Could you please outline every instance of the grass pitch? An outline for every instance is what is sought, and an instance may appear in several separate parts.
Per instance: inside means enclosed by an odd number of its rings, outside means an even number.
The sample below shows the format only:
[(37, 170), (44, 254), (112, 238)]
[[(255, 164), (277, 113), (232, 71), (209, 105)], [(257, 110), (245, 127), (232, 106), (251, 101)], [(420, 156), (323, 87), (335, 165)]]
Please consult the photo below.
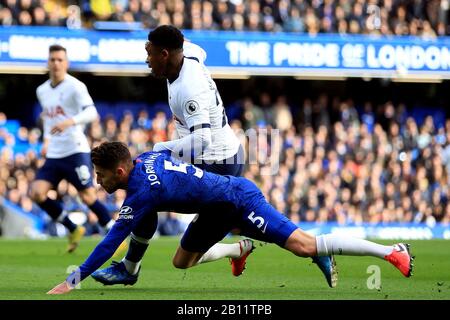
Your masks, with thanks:
[[(134, 286), (104, 286), (89, 277), (81, 283), (81, 289), (62, 296), (48, 296), (46, 292), (65, 279), (71, 266), (81, 264), (99, 241), (99, 238), (85, 238), (79, 248), (72, 254), (65, 253), (66, 239), (36, 240), (0, 240), (0, 300), (97, 300), (125, 300), (129, 299), (164, 300), (250, 300), (363, 299), (368, 300), (379, 299), (383, 300), (414, 299), (450, 299), (450, 241), (440, 240), (418, 241), (410, 241), (412, 252), (416, 256), (414, 276), (408, 279), (403, 277), (399, 271), (383, 260), (371, 257), (336, 257), (339, 273), (338, 287), (334, 289), (328, 288), (325, 279), (315, 264), (309, 259), (299, 258), (273, 244), (256, 243), (256, 249), (247, 261), (247, 269), (241, 277), (232, 277), (230, 265), (226, 259), (201, 265), (187, 270), (178, 270), (172, 266), (171, 261), (179, 242), (178, 238), (167, 237), (152, 240), (143, 262), (139, 280)], [(381, 275), (381, 289), (369, 289), (367, 283), (372, 273), (367, 272), (378, 265)], [(227, 238), (225, 242), (234, 242), (236, 238)], [(392, 241), (376, 241), (391, 245)]]

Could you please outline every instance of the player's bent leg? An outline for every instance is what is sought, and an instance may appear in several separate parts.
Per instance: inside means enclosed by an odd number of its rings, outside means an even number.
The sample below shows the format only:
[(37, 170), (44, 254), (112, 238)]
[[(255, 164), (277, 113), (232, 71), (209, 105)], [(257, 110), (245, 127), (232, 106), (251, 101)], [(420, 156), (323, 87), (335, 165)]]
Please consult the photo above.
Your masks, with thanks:
[(94, 187), (89, 187), (89, 188), (78, 190), (80, 198), (85, 204), (89, 206), (93, 204), (97, 199), (96, 191)]
[(128, 272), (133, 275), (137, 274), (140, 269), (142, 259), (149, 245), (150, 239), (145, 238), (138, 236), (133, 232), (130, 236), (130, 243), (127, 254), (123, 260)]
[(290, 251), (296, 255), (302, 257), (312, 257), (317, 255), (317, 250), (315, 237), (309, 234), (298, 228), (289, 236), (285, 244), (284, 248)]
[(286, 242), (285, 248), (298, 256), (303, 257), (312, 257), (313, 263), (317, 264), (317, 265), (325, 277), (329, 287), (334, 288), (337, 286), (338, 274), (335, 260), (333, 255), (317, 256), (317, 251), (316, 238), (300, 229), (296, 229), (291, 235)]
[(44, 202), (47, 198), (47, 194), (50, 189), (52, 188), (52, 184), (50, 182), (43, 180), (37, 180), (32, 183), (31, 187), (30, 196), (33, 201), (39, 204)]
[[(117, 284), (132, 285), (137, 282), (141, 268), (142, 259), (149, 245), (149, 242), (153, 235), (156, 229), (158, 216), (156, 212), (148, 214), (141, 220), (139, 226), (142, 228), (135, 228), (130, 237), (130, 245), (126, 257), (120, 262), (114, 262), (107, 268), (98, 270), (91, 275), (97, 281), (107, 285), (113, 285)], [(145, 238), (140, 235), (147, 234)], [(134, 234), (139, 232), (139, 235)]]
[(188, 251), (179, 246), (174, 256), (172, 261), (175, 268), (182, 269), (186, 269), (195, 266), (205, 253), (201, 252), (194, 252)]
[(207, 207), (204, 207), (191, 222), (185, 232), (180, 242), (180, 245), (173, 259), (173, 263), (175, 267), (184, 269), (189, 268), (198, 264), (216, 260), (225, 257), (238, 257), (241, 253), (239, 244), (222, 244), (218, 243), (226, 236), (233, 227), (238, 216), (235, 206), (229, 203), (215, 203)]
[(95, 188), (93, 187), (89, 187), (85, 189), (78, 190), (81, 199), (97, 217), (99, 223), (105, 230), (107, 233), (112, 226), (114, 222), (111, 217), (107, 208), (98, 200)]
[(403, 244), (399, 244), (392, 246), (386, 246), (362, 239), (354, 238), (341, 235), (329, 234), (316, 236), (317, 250), (319, 256), (331, 254), (335, 254), (355, 256), (371, 256), (380, 258), (388, 261), (396, 267), (404, 276), (409, 277), (412, 273), (414, 257), (410, 255), (409, 245)]
[(77, 225), (72, 222), (68, 216), (67, 212), (64, 212), (62, 202), (48, 198), (47, 195), (48, 191), (53, 188), (53, 183), (49, 181), (41, 179), (39, 179), (33, 182), (30, 194), (32, 199), (38, 204), (40, 208), (46, 212), (52, 219), (53, 221), (57, 221), (61, 223), (68, 229), (69, 233), (69, 245), (66, 252), (73, 252), (79, 244), (79, 241), (86, 231), (80, 228), (79, 227), (77, 231)]
[[(215, 261), (224, 258), (229, 258), (232, 269), (232, 274), (235, 276), (240, 276), (245, 269), (247, 257), (252, 253), (255, 248), (253, 240), (249, 239), (244, 239), (232, 244), (217, 243), (211, 247), (208, 251), (203, 254), (194, 265)], [(183, 257), (175, 262), (180, 264), (182, 268), (193, 266), (193, 262), (198, 256), (190, 258), (188, 258), (189, 252), (180, 248), (179, 257)]]
[[(272, 206), (261, 196), (261, 203), (250, 212), (244, 214), (241, 227), (242, 231), (242, 235), (255, 239), (268, 242), (275, 243), (281, 247), (290, 251), (296, 255), (302, 257), (317, 257), (317, 251), (316, 242), (314, 237), (301, 230), (285, 216), (280, 213)], [(328, 257), (320, 258), (313, 258), (313, 262), (315, 262), (325, 277), (329, 286), (332, 287), (336, 286), (337, 280), (337, 271), (334, 259), (330, 254)]]
[(96, 280), (106, 285), (122, 284), (127, 285), (132, 285), (137, 282), (143, 257), (149, 245), (149, 242), (156, 230), (158, 217), (155, 211), (144, 216), (136, 228), (132, 232), (130, 238), (130, 242), (128, 247), (128, 251), (124, 259), (120, 262), (113, 262), (111, 266), (107, 268), (99, 270), (93, 273), (92, 277)]
[(92, 276), (95, 280), (105, 285), (115, 285), (117, 284), (132, 285), (136, 283), (138, 279), (141, 266), (142, 257), (149, 244), (149, 240), (138, 237), (132, 233), (130, 237), (130, 242), (133, 246), (130, 245), (129, 251), (124, 259), (120, 262), (113, 261), (109, 267), (95, 271)]

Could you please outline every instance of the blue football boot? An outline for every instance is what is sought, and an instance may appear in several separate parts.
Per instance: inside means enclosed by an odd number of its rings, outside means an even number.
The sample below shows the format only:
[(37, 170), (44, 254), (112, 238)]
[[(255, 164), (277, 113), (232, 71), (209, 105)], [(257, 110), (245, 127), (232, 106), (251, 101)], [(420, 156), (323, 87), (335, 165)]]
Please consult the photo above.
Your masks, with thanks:
[(324, 275), (326, 279), (329, 286), (329, 287), (334, 288), (337, 286), (338, 274), (335, 260), (333, 255), (329, 255), (331, 256), (318, 256), (312, 257), (313, 263), (316, 263)]
[(136, 275), (130, 274), (127, 270), (124, 263), (122, 262), (113, 261), (111, 265), (107, 268), (98, 270), (90, 275), (97, 281), (105, 285), (111, 285), (120, 284), (129, 285), (133, 285), (137, 282), (140, 268)]

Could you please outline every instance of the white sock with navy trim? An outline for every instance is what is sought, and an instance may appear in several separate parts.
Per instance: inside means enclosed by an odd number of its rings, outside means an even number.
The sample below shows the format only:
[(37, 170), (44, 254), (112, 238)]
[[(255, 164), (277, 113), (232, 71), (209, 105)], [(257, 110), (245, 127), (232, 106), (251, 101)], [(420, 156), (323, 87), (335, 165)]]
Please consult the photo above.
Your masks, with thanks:
[(316, 236), (317, 252), (318, 256), (337, 255), (362, 256), (371, 256), (378, 257), (383, 259), (393, 251), (394, 247), (381, 245), (370, 241), (365, 240), (341, 235), (331, 234), (327, 234)]
[[(123, 262), (128, 272), (133, 275), (137, 274), (142, 261), (143, 256), (148, 246), (150, 239), (146, 239), (135, 235), (131, 232), (130, 241), (130, 245), (129, 250), (125, 258), (122, 259), (122, 263)], [(127, 257), (133, 257), (133, 260), (138, 260), (135, 262), (128, 260), (132, 258), (127, 259)]]
[(203, 263), (214, 261), (225, 257), (232, 258), (238, 258), (240, 255), (241, 251), (239, 242), (232, 244), (224, 244), (218, 243), (213, 246), (201, 257), (197, 263), (197, 265)]

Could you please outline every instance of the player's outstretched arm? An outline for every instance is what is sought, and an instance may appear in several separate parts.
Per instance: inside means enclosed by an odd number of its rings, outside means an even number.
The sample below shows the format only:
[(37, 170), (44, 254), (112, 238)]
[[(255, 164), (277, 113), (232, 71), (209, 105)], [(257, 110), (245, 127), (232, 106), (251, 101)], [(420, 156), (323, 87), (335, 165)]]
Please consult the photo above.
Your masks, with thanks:
[(73, 288), (66, 282), (68, 281), (65, 281), (59, 284), (49, 291), (48, 290), (47, 294), (57, 295), (55, 294), (64, 294), (70, 292)]

